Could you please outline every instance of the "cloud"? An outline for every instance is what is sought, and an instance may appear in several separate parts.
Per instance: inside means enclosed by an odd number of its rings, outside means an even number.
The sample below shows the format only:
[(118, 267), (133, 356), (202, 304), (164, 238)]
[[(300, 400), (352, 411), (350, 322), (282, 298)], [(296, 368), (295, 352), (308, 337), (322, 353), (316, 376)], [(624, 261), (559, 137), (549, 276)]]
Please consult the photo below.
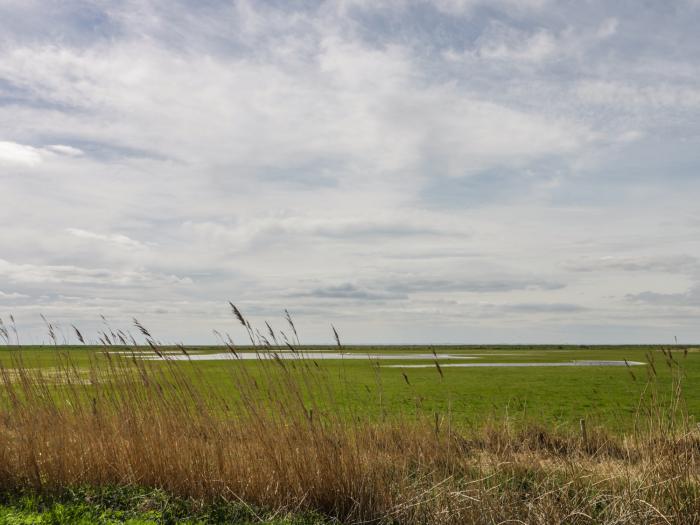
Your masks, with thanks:
[(100, 241), (112, 244), (122, 248), (131, 249), (147, 249), (146, 245), (127, 236), (122, 234), (101, 234), (77, 228), (67, 228), (66, 232), (78, 238), (96, 241)]
[(322, 299), (343, 299), (377, 301), (391, 301), (411, 299), (421, 294), (490, 294), (494, 293), (499, 294), (515, 291), (540, 290), (554, 290), (562, 288), (562, 284), (532, 280), (481, 280), (475, 279), (470, 281), (457, 279), (423, 279), (416, 277), (412, 278), (403, 278), (383, 279), (378, 282), (361, 284), (345, 283), (314, 288), (308, 291), (296, 291), (289, 294), (290, 297), (306, 297)]
[(501, 314), (507, 313), (536, 314), (573, 314), (587, 311), (589, 309), (578, 304), (566, 303), (513, 303), (511, 304), (496, 304), (480, 305), (488, 310), (494, 310)]
[(51, 265), (17, 264), (0, 258), (0, 276), (13, 283), (34, 284), (87, 285), (129, 287), (154, 287), (164, 284), (179, 285), (191, 284), (191, 279), (178, 277), (174, 275), (156, 274), (152, 272), (135, 270), (126, 270), (120, 271), (102, 268), (90, 268), (68, 265)]
[(0, 290), (0, 299), (6, 300), (19, 299), (25, 299), (30, 297), (27, 295), (15, 292), (4, 292)]
[(81, 149), (66, 145), (56, 144), (47, 146), (46, 149), (52, 152), (56, 153), (60, 155), (65, 155), (71, 157), (78, 157), (83, 155), (84, 153)]
[(523, 312), (530, 313), (528, 312), (547, 313), (556, 313), (567, 314), (585, 311), (588, 309), (577, 304), (561, 303), (549, 303), (545, 304), (529, 303), (524, 303), (522, 304), (513, 305), (508, 308), (512, 311)]
[(649, 85), (639, 85), (621, 81), (591, 80), (582, 80), (576, 87), (576, 94), (584, 102), (590, 104), (636, 109), (683, 108), (690, 109), (700, 107), (700, 88), (695, 85), (673, 85), (662, 82)]
[(381, 301), (403, 299), (407, 298), (404, 295), (379, 291), (379, 292), (362, 288), (350, 283), (345, 283), (339, 285), (313, 289), (308, 292), (299, 292), (290, 294), (290, 297), (307, 297), (323, 299), (362, 300), (363, 301)]
[(478, 6), (494, 6), (508, 11), (529, 10), (537, 10), (542, 8), (549, 4), (549, 0), (498, 0), (491, 2), (486, 2), (483, 0), (437, 0), (434, 4), (438, 9), (452, 15), (469, 13)]
[(46, 160), (46, 155), (55, 155), (73, 157), (77, 157), (83, 154), (80, 149), (65, 145), (51, 145), (40, 148), (8, 141), (0, 141), (0, 164), (33, 167), (37, 166)]
[(566, 286), (560, 283), (542, 280), (514, 279), (479, 279), (467, 280), (463, 278), (447, 279), (431, 279), (415, 278), (409, 279), (397, 280), (386, 285), (387, 289), (393, 292), (404, 293), (458, 293), (462, 292), (473, 293), (498, 293), (525, 290), (557, 290)]
[(253, 218), (241, 218), (231, 223), (222, 223), (217, 221), (187, 222), (182, 226), (184, 230), (205, 242), (223, 244), (240, 249), (250, 246), (266, 244), (271, 245), (296, 241), (303, 242), (308, 239), (315, 239), (320, 242), (348, 241), (367, 242), (381, 239), (394, 242), (400, 239), (465, 238), (470, 235), (469, 228), (452, 224), (434, 215), (421, 212), (411, 213), (383, 213), (384, 217), (379, 216), (371, 219), (357, 218), (341, 213), (327, 215), (323, 212), (310, 216), (306, 214), (266, 214), (266, 216)]
[(597, 37), (603, 39), (608, 38), (616, 34), (619, 24), (618, 18), (610, 17), (604, 20), (600, 25), (597, 32)]
[(43, 161), (39, 150), (33, 147), (12, 142), (6, 141), (0, 141), (0, 163), (12, 165), (28, 166), (30, 167), (38, 165)]
[(430, 340), (438, 323), (453, 341), (495, 337), (591, 340), (604, 333), (620, 339), (643, 319), (639, 334), (665, 334), (674, 311), (679, 335), (697, 333), (685, 306), (698, 279), (697, 226), (692, 215), (700, 189), (697, 152), (700, 147), (700, 72), (697, 60), (697, 11), (685, 3), (673, 9), (602, 2), (566, 3), (537, 0), (340, 1), (315, 3), (249, 2), (172, 3), (159, 0), (91, 4), (72, 0), (57, 3), (15, 2), (0, 5), (0, 119), (4, 124), (0, 153), (3, 204), (0, 208), (0, 279), (5, 293), (28, 296), (7, 300), (24, 318), (43, 312), (86, 320), (102, 309), (127, 322), (135, 312), (154, 317), (165, 333), (197, 343), (226, 318), (225, 303), (231, 298), (262, 318), (286, 307), (298, 308), (310, 341), (327, 341), (322, 321), (343, 319), (367, 341)]
[[(73, 130), (71, 139), (110, 142), (118, 149), (142, 149), (146, 143), (152, 155), (198, 165), (205, 164), (232, 165), (242, 169), (293, 168), (311, 163), (336, 166), (334, 177), (362, 177), (362, 173), (381, 173), (386, 176), (420, 172), (427, 163), (440, 163), (448, 174), (461, 175), (496, 165), (521, 165), (533, 159), (576, 152), (590, 142), (590, 132), (584, 124), (563, 117), (553, 118), (489, 100), (453, 84), (433, 85), (407, 48), (396, 45), (378, 49), (336, 36), (321, 35), (309, 58), (283, 66), (277, 62), (283, 58), (209, 57), (203, 61), (197, 55), (176, 54), (157, 45), (127, 41), (88, 50), (46, 47), (18, 47), (0, 59), (0, 72), (13, 83), (31, 86), (33, 96), (77, 109), (59, 113), (47, 122), (44, 110), (25, 111), (24, 119), (47, 134), (59, 126)], [(116, 119), (106, 118), (103, 126), (92, 126), (79, 116), (96, 112), (129, 117)], [(200, 130), (195, 137), (187, 131), (192, 127)]]
[(694, 307), (700, 307), (700, 286), (695, 285), (687, 291), (682, 293), (661, 293), (650, 291), (646, 291), (639, 293), (627, 295), (627, 299), (632, 302), (640, 303), (644, 303), (656, 306)]
[(509, 60), (539, 62), (555, 55), (559, 49), (556, 37), (549, 32), (541, 29), (531, 34), (525, 34), (513, 28), (500, 23), (494, 23), (477, 39), (477, 56), (486, 59)]
[(580, 62), (585, 57), (592, 54), (617, 32), (618, 20), (613, 17), (605, 18), (599, 25), (578, 27), (570, 25), (558, 25), (547, 27), (518, 24), (510, 20), (495, 19), (488, 23), (471, 45), (466, 45), (462, 50), (452, 47), (443, 52), (443, 56), (449, 61), (471, 67), (478, 66), (492, 70), (504, 69), (514, 71), (526, 78), (529, 71), (544, 71), (556, 64)]
[(623, 257), (607, 256), (596, 259), (590, 259), (567, 263), (567, 267), (571, 270), (578, 272), (602, 272), (612, 270), (618, 270), (626, 272), (657, 272), (673, 274), (695, 274), (700, 275), (700, 258), (684, 254), (672, 256), (661, 256)]

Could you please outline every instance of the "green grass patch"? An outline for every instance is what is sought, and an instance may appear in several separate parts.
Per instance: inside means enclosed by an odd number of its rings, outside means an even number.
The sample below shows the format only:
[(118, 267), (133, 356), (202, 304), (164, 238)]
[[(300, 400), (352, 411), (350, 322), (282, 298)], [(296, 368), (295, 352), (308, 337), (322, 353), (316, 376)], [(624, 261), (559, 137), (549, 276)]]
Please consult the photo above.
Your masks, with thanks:
[[(438, 413), (450, 417), (456, 425), (477, 426), (487, 420), (536, 421), (557, 426), (576, 426), (581, 418), (614, 431), (624, 431), (632, 428), (647, 381), (651, 377), (657, 385), (656, 392), (671, 397), (671, 375), (660, 347), (646, 346), (458, 346), (450, 347), (390, 346), (344, 347), (345, 352), (364, 354), (423, 354), (433, 352), (465, 356), (463, 360), (440, 360), (442, 375), (430, 360), (405, 359), (374, 361), (367, 359), (319, 360), (335, 393), (334, 403), (349, 414), (358, 413), (380, 417)], [(213, 386), (220, 385), (227, 397), (237, 395), (230, 388), (231, 367), (247, 367), (252, 375), (264, 381), (264, 364), (254, 361), (179, 361), (168, 365), (160, 363), (153, 366), (175, 366)], [(69, 347), (23, 347), (22, 355), (23, 366), (44, 369), (48, 375), (55, 371), (58, 354), (69, 354), (73, 364), (87, 373), (91, 359), (106, 362), (104, 348), (73, 346)], [(697, 419), (700, 414), (700, 350), (676, 348), (673, 353), (684, 373), (683, 390), (688, 416)], [(622, 367), (600, 366), (570, 367), (484, 368), (460, 368), (445, 366), (454, 363), (551, 363), (584, 360), (649, 361), (650, 355), (655, 363), (653, 375), (649, 366)], [(7, 368), (12, 369), (13, 347), (6, 347), (0, 351), (0, 363)], [(187, 351), (197, 355), (223, 352), (221, 347), (188, 347)], [(309, 357), (320, 351), (338, 351), (337, 347), (306, 347)], [(383, 365), (412, 365), (427, 363), (430, 368), (391, 368)], [(54, 387), (58, 393), (64, 386), (57, 383)], [(110, 347), (108, 351), (122, 351), (121, 347)], [(147, 352), (149, 347), (139, 347), (137, 352)], [(241, 347), (244, 352), (252, 349)]]
[(239, 502), (221, 501), (207, 504), (174, 497), (162, 491), (128, 487), (106, 487), (98, 488), (82, 487), (67, 490), (55, 495), (39, 495), (34, 493), (18, 494), (5, 494), (0, 496), (0, 525), (99, 525), (126, 524), (130, 525), (221, 524), (320, 525), (328, 522), (317, 516), (308, 514), (284, 515), (264, 509), (258, 509)]

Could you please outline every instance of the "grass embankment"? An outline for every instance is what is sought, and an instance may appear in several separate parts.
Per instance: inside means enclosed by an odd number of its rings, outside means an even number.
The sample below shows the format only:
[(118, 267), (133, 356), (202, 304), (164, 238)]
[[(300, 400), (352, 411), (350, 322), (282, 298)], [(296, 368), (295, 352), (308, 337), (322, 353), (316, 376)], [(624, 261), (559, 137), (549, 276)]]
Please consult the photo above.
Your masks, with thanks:
[[(685, 352), (659, 352), (647, 369), (621, 369), (641, 392), (629, 432), (612, 432), (585, 420), (580, 426), (557, 426), (498, 418), (464, 426), (448, 395), (446, 407), (438, 410), (414, 395), (419, 374), (393, 369), (412, 394), (410, 409), (388, 410), (390, 393), (376, 368), (373, 384), (357, 383), (345, 362), (339, 368), (309, 359), (290, 360), (266, 359), (249, 366), (233, 360), (218, 363), (215, 378), (196, 362), (154, 362), (116, 355), (86, 354), (82, 363), (57, 349), (49, 372), (44, 368), (27, 366), (21, 355), (13, 354), (2, 370), (3, 393), (0, 414), (0, 492), (11, 495), (33, 494), (61, 510), (79, 504), (69, 493), (77, 487), (143, 487), (200, 509), (199, 521), (264, 521), (265, 517), (302, 516), (312, 513), (343, 522), (424, 523), (496, 523), (512, 520), (529, 523), (700, 523), (700, 433), (688, 414), (682, 394), (684, 376), (679, 363), (689, 359)], [(444, 370), (436, 365), (431, 371), (435, 383), (442, 386), (458, 369)], [(225, 518), (216, 511), (221, 508), (249, 513)], [(347, 401), (362, 390), (365, 404)], [(167, 516), (143, 515), (146, 520), (167, 521)], [(115, 520), (133, 517), (127, 511)], [(145, 332), (155, 352), (160, 350)]]

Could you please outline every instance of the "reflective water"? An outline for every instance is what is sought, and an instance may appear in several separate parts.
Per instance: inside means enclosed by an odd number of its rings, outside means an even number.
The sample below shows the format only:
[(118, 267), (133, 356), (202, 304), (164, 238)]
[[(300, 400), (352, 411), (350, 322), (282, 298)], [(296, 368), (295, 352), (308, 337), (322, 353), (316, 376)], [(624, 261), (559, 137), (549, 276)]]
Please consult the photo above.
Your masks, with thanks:
[[(578, 361), (560, 362), (528, 362), (508, 363), (504, 362), (494, 363), (449, 363), (439, 365), (442, 367), (571, 367), (594, 366), (637, 366), (647, 364), (643, 362), (629, 361), (593, 360), (576, 360)], [(408, 364), (406, 365), (382, 365), (383, 367), (398, 368), (426, 368), (435, 367), (435, 364)]]
[[(200, 361), (273, 359), (278, 358), (284, 360), (309, 359), (318, 360), (427, 360), (434, 361), (436, 356), (431, 353), (402, 353), (370, 354), (335, 352), (313, 352), (303, 353), (281, 352), (274, 353), (270, 352), (240, 352), (236, 355), (229, 352), (223, 353), (195, 354), (185, 355), (181, 353), (174, 353), (165, 354), (161, 357), (153, 354), (144, 352), (136, 355), (141, 359), (152, 360), (171, 360), (178, 361), (185, 360)], [(606, 366), (643, 366), (645, 362), (609, 360), (574, 360), (565, 362), (475, 362), (441, 363), (441, 367), (567, 367)], [(437, 354), (438, 360), (466, 360), (481, 359), (476, 356), (486, 356), (495, 354)], [(435, 363), (418, 363), (416, 364), (389, 364), (381, 366), (392, 368), (429, 368), (434, 367)], [(496, 354), (499, 355), (526, 355), (524, 354)]]
[[(309, 359), (322, 360), (326, 359), (347, 360), (434, 360), (436, 356), (431, 353), (389, 354), (373, 354), (330, 352), (313, 352), (303, 353), (281, 352), (276, 353), (266, 352), (257, 353), (253, 352), (239, 352), (235, 355), (226, 351), (226, 353), (199, 354), (187, 356), (181, 353), (165, 355), (162, 358), (151, 353), (138, 355), (141, 359), (156, 360), (195, 360), (199, 361), (218, 360), (246, 360), (269, 359), (277, 358), (286, 360), (293, 359)], [(441, 360), (468, 359), (477, 359), (473, 356), (454, 354), (437, 354), (437, 358)]]

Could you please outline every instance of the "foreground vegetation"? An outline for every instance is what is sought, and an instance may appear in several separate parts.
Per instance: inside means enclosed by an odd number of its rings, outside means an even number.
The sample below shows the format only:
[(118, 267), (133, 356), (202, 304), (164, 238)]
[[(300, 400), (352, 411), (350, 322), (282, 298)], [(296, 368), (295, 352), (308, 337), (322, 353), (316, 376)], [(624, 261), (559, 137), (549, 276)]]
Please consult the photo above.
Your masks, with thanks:
[[(51, 367), (29, 365), (22, 351), (3, 354), (0, 417), (0, 492), (6, 495), (0, 521), (88, 522), (138, 520), (142, 522), (283, 522), (461, 523), (700, 523), (700, 432), (683, 397), (684, 365), (693, 355), (686, 348), (648, 351), (647, 367), (621, 369), (638, 393), (630, 423), (613, 432), (585, 416), (573, 424), (556, 426), (541, 419), (494, 417), (466, 423), (452, 404), (470, 402), (444, 394), (445, 403), (433, 404), (414, 394), (423, 374), (431, 373), (433, 384), (444, 386), (457, 369), (445, 370), (436, 358), (434, 368), (421, 371), (394, 370), (413, 397), (411, 407), (392, 405), (393, 387), (387, 391), (379, 366), (370, 367), (375, 381), (358, 383), (351, 364), (329, 365), (300, 350), (296, 339), (285, 341), (284, 347), (299, 359), (278, 359), (284, 337), (270, 329), (269, 339), (251, 338), (262, 358), (251, 365), (235, 360), (217, 362), (215, 373), (197, 361), (148, 361), (133, 353), (88, 352), (78, 357), (59, 346), (51, 352)], [(138, 325), (154, 355), (164, 353), (145, 328)], [(235, 310), (241, 324), (254, 334), (246, 320)], [(226, 350), (234, 354), (242, 350), (229, 343)]]
[(162, 491), (135, 487), (116, 486), (68, 488), (59, 494), (40, 495), (30, 491), (25, 494), (11, 493), (0, 495), (0, 525), (30, 524), (35, 525), (84, 525), (105, 524), (114, 525), (124, 523), (132, 525), (181, 524), (200, 525), (210, 523), (264, 523), (272, 525), (326, 525), (330, 521), (314, 513), (297, 513), (286, 515), (242, 503), (222, 500), (214, 503), (205, 504), (194, 500), (174, 497)]

